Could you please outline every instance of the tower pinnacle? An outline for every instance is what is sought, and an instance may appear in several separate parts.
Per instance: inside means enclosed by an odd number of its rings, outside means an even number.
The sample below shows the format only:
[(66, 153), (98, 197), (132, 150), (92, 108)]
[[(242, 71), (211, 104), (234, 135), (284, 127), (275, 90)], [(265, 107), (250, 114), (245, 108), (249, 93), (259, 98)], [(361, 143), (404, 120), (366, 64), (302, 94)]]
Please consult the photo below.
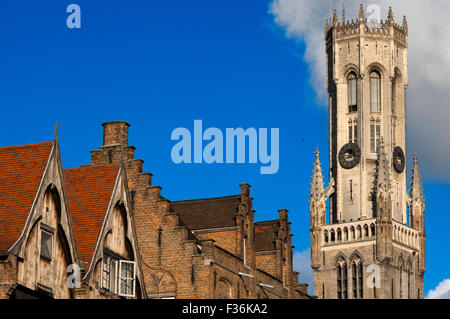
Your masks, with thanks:
[(313, 172), (311, 186), (311, 191), (310, 198), (313, 200), (319, 200), (320, 198), (324, 193), (324, 187), (323, 178), (320, 160), (319, 159), (319, 155), (320, 153), (317, 146), (315, 154), (315, 159)]
[(394, 22), (394, 17), (392, 7), (389, 7), (388, 18), (388, 22), (391, 24), (395, 23)]
[(413, 201), (417, 200), (424, 201), (423, 190), (421, 179), (420, 170), (418, 164), (418, 159), (416, 153), (414, 155), (413, 164), (413, 168), (412, 170), (413, 174), (411, 178), (411, 187), (410, 192), (411, 200)]
[(363, 4), (360, 4), (359, 19), (361, 23), (363, 23), (365, 18), (364, 13), (364, 11)]

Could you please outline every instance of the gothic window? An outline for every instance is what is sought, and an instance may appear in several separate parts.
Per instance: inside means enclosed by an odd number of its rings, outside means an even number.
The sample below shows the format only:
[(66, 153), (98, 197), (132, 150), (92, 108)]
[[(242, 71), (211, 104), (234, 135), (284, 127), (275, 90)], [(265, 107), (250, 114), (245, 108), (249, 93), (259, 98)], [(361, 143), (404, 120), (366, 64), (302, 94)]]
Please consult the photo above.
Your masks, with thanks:
[(333, 230), (331, 230), (331, 242), (334, 242), (335, 240), (335, 231)]
[(364, 282), (363, 280), (364, 276), (363, 271), (363, 265), (362, 261), (359, 257), (355, 257), (352, 261), (352, 295), (353, 299), (362, 299), (363, 297)]
[(352, 295), (353, 299), (362, 299), (363, 297), (363, 287), (364, 289), (363, 280), (363, 264), (360, 258), (359, 257), (355, 257), (351, 264), (352, 274)]
[(339, 299), (343, 299), (342, 296), (342, 266), (339, 264), (337, 267), (337, 298)]
[(359, 264), (359, 269), (358, 273), (359, 279), (359, 298), (362, 299), (363, 297), (363, 266), (361, 261)]
[(348, 113), (357, 112), (357, 80), (355, 72), (351, 72), (347, 77), (348, 100)]
[(337, 239), (338, 241), (342, 241), (342, 233), (340, 227), (337, 231)]
[(357, 266), (355, 262), (353, 262), (352, 265), (352, 285), (353, 299), (357, 299)]
[(407, 264), (406, 270), (408, 273), (408, 299), (411, 299), (411, 293), (412, 283), (411, 281), (413, 277), (412, 274), (412, 265), (410, 261), (408, 261), (408, 266)]
[(370, 74), (370, 94), (371, 108), (371, 112), (381, 112), (381, 78), (380, 74), (376, 71), (372, 71)]
[(355, 118), (352, 122), (351, 118), (348, 123), (348, 142), (357, 144), (358, 142), (358, 128), (357, 119)]
[(376, 121), (372, 118), (370, 122), (370, 148), (372, 153), (377, 153), (378, 151), (379, 146), (381, 138), (381, 122), (378, 118)]
[(328, 243), (329, 239), (328, 236), (328, 231), (325, 231), (324, 234), (324, 239), (325, 243)]
[(404, 289), (403, 285), (405, 284), (404, 279), (405, 274), (404, 269), (405, 268), (404, 263), (402, 257), (399, 257), (398, 264), (399, 273), (398, 271), (399, 277), (398, 275), (399, 281), (398, 279), (399, 285), (399, 299), (403, 299)]
[(338, 262), (336, 267), (337, 275), (337, 298), (340, 299), (348, 299), (347, 288), (348, 285), (347, 280), (347, 265), (345, 261), (341, 256)]
[(348, 241), (348, 228), (344, 228), (344, 241)]
[(365, 237), (369, 237), (369, 229), (367, 224), (365, 224), (364, 227), (364, 235)]
[(372, 237), (375, 236), (375, 225), (373, 224), (372, 223), (370, 229), (371, 227), (371, 235)]
[(360, 225), (358, 225), (357, 228), (357, 239), (361, 239), (362, 237), (362, 229)]
[(355, 240), (355, 230), (354, 226), (351, 226), (351, 231), (350, 229), (351, 235), (351, 240)]

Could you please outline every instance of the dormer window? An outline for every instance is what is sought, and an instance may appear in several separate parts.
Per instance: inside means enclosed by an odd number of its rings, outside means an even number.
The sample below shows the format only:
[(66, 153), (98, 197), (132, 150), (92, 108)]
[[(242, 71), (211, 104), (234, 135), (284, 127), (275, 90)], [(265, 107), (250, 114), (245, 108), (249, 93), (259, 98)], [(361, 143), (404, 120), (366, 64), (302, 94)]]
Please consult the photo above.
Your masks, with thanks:
[(102, 272), (102, 287), (106, 290), (113, 294), (125, 297), (134, 297), (135, 295), (136, 266), (134, 261), (130, 261), (123, 259), (123, 258), (108, 251), (105, 251), (104, 254)]
[(347, 76), (347, 80), (348, 100), (348, 113), (357, 112), (357, 80), (356, 75), (353, 71)]
[(47, 230), (41, 229), (41, 239), (40, 256), (48, 260), (52, 260), (53, 246), (53, 234)]

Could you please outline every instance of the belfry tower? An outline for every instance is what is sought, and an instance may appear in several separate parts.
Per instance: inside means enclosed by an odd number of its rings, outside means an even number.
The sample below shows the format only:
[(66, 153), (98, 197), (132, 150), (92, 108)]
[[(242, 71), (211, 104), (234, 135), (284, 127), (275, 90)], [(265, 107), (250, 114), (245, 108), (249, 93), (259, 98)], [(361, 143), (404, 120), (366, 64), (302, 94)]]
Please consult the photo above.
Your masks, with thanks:
[(407, 47), (408, 27), (405, 16), (401, 25), (394, 23), (394, 17), (391, 7), (385, 21), (368, 21), (361, 4), (358, 20), (339, 21), (335, 10), (331, 21), (326, 21), (325, 29), (326, 51), (326, 83), (329, 96), (329, 140), (330, 184), (325, 190), (318, 150), (316, 151), (310, 199), (311, 229), (311, 263), (314, 270), (314, 294), (320, 298), (358, 299), (363, 298), (423, 298), (423, 276), (425, 269), (424, 199), (417, 159), (415, 155), (410, 194), (406, 189), (405, 150), (405, 93), (408, 83)]

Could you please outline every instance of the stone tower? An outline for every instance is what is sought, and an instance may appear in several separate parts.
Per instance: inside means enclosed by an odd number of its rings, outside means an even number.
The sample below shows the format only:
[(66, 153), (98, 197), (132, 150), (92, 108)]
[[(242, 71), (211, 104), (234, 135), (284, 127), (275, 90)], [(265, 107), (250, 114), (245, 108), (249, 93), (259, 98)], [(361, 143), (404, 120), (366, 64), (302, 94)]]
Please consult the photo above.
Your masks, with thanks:
[(391, 7), (385, 21), (368, 21), (361, 4), (358, 20), (339, 21), (336, 10), (330, 22), (326, 21), (325, 29), (326, 51), (326, 83), (329, 96), (329, 138), (330, 184), (325, 190), (318, 150), (316, 151), (310, 199), (311, 229), (311, 263), (314, 270), (314, 294), (320, 298), (358, 299), (363, 298), (423, 298), (424, 251), (424, 201), (417, 159), (415, 155), (410, 195), (406, 189), (405, 150), (405, 92), (408, 84), (407, 47), (408, 28), (405, 16), (401, 25), (394, 23), (394, 17)]

